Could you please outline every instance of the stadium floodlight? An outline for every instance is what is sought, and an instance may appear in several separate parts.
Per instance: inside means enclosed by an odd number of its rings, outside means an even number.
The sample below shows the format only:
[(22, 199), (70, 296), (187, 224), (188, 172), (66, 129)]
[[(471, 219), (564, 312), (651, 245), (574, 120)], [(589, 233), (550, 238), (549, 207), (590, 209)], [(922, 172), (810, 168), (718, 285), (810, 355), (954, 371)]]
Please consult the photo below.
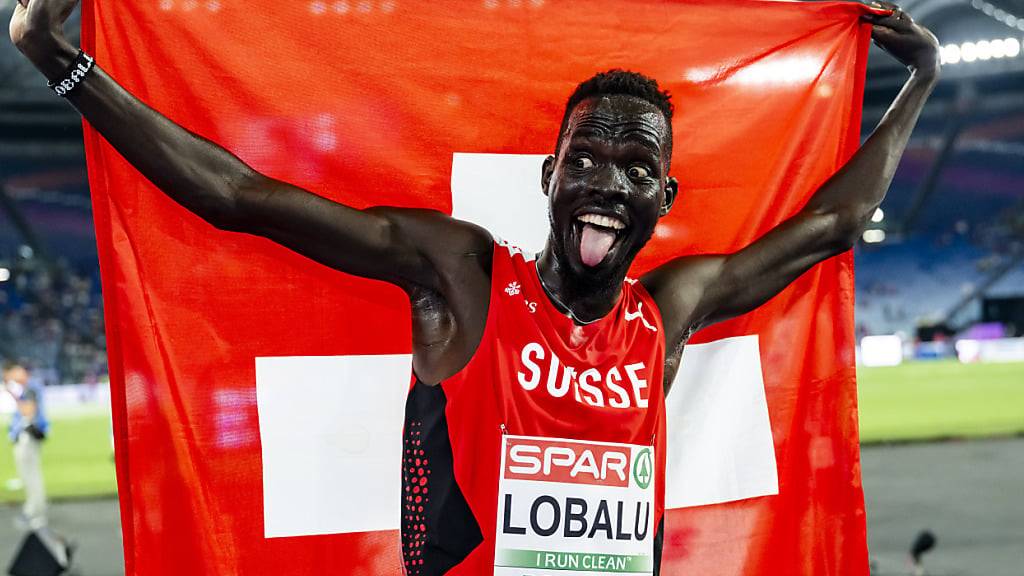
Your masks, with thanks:
[(1002, 39), (998, 39), (990, 42), (991, 49), (993, 58), (1002, 58), (1006, 56), (1004, 41)]
[(884, 220), (884, 212), (881, 208), (877, 208), (872, 215), (871, 222), (878, 223)]
[(961, 60), (964, 62), (973, 62), (977, 60), (978, 56), (976, 46), (973, 42), (964, 42), (960, 47)]
[(986, 40), (982, 40), (975, 43), (977, 55), (978, 60), (986, 61), (992, 58), (993, 54), (990, 42)]
[(885, 231), (880, 229), (869, 229), (865, 230), (862, 236), (864, 242), (873, 244), (874, 243), (879, 243), (884, 241), (886, 237)]
[(9, 269), (4, 267), (0, 267), (0, 282), (5, 282), (9, 280), (11, 276), (11, 273)]
[(961, 49), (959, 44), (949, 44), (941, 48), (941, 58), (943, 64), (958, 64), (961, 60)]
[[(994, 59), (1015, 58), (1021, 56), (1022, 41), (1014, 36), (1000, 39), (981, 40), (974, 42), (965, 42), (961, 44), (948, 44), (940, 48), (941, 64), (949, 64), (970, 63), (978, 61), (986, 61)], [(1017, 23), (1024, 24), (1024, 19), (1018, 19)]]
[(1016, 57), (1020, 55), (1021, 51), (1021, 45), (1020, 41), (1016, 38), (1010, 38), (1004, 39), (1004, 45), (1007, 58), (1008, 57)]
[(1009, 12), (990, 3), (985, 0), (971, 0), (971, 7), (983, 13), (987, 16), (1010, 27), (1016, 27), (1024, 31), (1024, 19)]

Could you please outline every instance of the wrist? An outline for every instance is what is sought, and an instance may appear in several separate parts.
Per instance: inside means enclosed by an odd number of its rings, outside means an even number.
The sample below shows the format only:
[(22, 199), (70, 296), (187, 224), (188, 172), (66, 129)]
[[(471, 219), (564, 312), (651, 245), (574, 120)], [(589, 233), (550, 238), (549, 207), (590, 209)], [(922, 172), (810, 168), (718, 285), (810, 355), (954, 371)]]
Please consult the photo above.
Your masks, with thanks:
[(936, 61), (927, 65), (920, 65), (911, 67), (911, 78), (930, 84), (934, 84), (938, 82), (940, 76), (941, 68), (940, 64)]
[(50, 81), (54, 81), (60, 78), (79, 52), (62, 36), (48, 34), (23, 43), (18, 47), (38, 70)]
[(937, 51), (920, 58), (920, 61), (913, 64), (909, 67), (913, 75), (925, 79), (937, 79), (940, 73), (941, 67), (940, 59)]

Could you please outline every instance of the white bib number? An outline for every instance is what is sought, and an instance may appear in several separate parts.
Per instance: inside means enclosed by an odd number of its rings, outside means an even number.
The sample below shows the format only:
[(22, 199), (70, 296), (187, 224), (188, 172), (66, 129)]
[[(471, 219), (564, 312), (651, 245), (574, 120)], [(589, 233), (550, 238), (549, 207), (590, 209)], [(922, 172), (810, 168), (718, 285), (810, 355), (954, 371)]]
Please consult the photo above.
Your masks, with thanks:
[(543, 576), (637, 574), (653, 574), (655, 467), (654, 449), (650, 446), (504, 435), (500, 476), (494, 576)]

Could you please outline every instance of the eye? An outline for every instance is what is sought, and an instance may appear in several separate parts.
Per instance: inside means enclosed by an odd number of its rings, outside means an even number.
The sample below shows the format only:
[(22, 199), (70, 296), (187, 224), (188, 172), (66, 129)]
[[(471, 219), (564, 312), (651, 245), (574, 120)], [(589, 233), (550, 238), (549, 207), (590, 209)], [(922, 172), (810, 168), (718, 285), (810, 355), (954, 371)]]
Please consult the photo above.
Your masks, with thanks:
[(642, 179), (647, 178), (651, 175), (649, 170), (645, 167), (641, 166), (631, 166), (627, 172), (630, 177), (636, 179)]
[(594, 161), (590, 158), (586, 156), (576, 156), (572, 161), (573, 166), (578, 169), (588, 169), (594, 167)]

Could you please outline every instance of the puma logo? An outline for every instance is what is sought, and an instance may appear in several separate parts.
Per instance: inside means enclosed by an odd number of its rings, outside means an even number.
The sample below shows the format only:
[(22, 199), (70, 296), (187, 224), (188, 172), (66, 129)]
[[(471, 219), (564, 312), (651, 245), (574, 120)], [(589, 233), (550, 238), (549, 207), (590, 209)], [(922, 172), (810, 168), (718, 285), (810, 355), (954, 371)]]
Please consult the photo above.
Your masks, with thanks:
[(649, 330), (653, 332), (657, 332), (657, 328), (649, 323), (644, 316), (642, 310), (643, 305), (642, 302), (638, 302), (637, 310), (634, 312), (625, 311), (624, 315), (625, 321), (634, 321), (632, 320), (640, 319), (644, 326)]

